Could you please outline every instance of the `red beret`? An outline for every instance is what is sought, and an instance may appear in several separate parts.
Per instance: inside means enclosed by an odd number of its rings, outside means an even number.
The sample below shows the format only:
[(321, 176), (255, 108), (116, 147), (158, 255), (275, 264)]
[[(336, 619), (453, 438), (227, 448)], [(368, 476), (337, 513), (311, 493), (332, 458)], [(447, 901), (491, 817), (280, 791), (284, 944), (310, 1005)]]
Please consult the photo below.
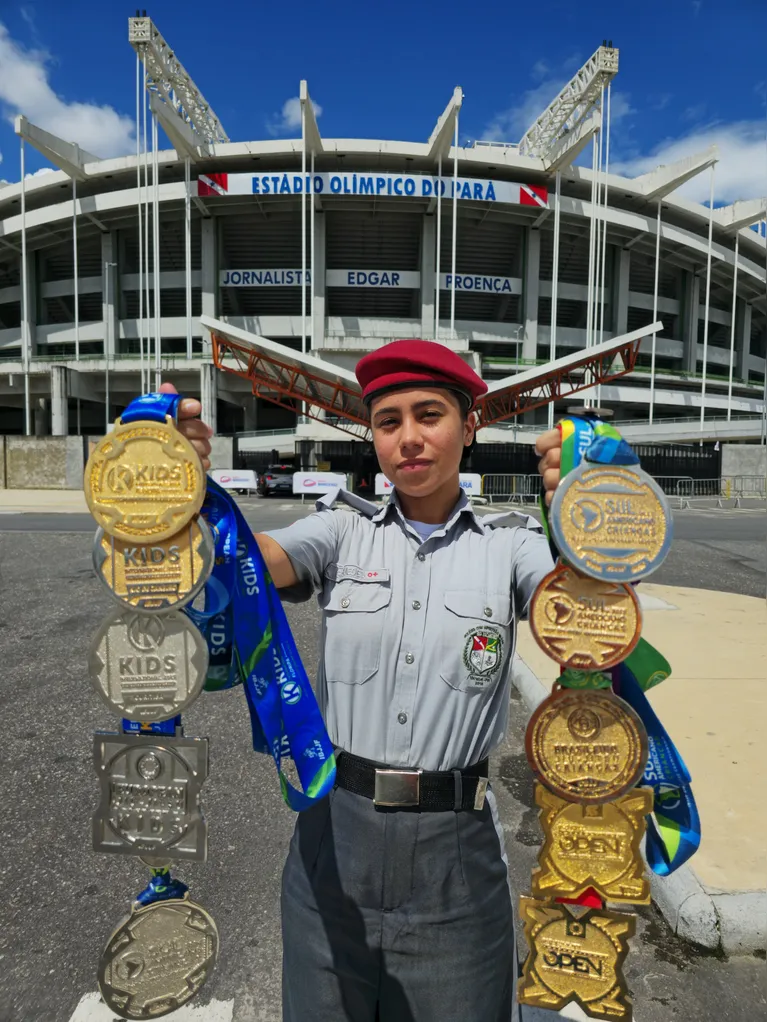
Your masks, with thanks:
[(439, 342), (417, 339), (393, 341), (362, 357), (356, 367), (356, 376), (361, 387), (363, 400), (367, 403), (377, 393), (410, 385), (414, 387), (439, 385), (461, 392), (470, 400), (470, 407), (488, 390), (487, 385), (458, 354)]

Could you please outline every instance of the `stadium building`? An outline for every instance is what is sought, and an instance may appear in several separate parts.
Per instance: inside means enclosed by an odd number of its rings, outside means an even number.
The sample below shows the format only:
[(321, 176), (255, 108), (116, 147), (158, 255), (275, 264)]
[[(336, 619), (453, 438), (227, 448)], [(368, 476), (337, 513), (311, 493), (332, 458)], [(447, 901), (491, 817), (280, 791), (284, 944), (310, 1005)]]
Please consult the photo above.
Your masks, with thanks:
[[(600, 386), (599, 400), (646, 442), (764, 442), (767, 318), (765, 200), (751, 200), (713, 209), (679, 198), (676, 190), (694, 175), (714, 173), (716, 148), (632, 179), (609, 170), (609, 96), (619, 51), (603, 45), (517, 144), (457, 143), (462, 93), (455, 93), (425, 142), (322, 138), (305, 83), (301, 83), (302, 131), (299, 139), (233, 142), (148, 17), (130, 19), (130, 40), (137, 52), (137, 136), (141, 143), (136, 155), (103, 160), (18, 118), (17, 133), (59, 169), (0, 187), (0, 434), (100, 434), (137, 392), (154, 384), (158, 371), (187, 394), (202, 396), (206, 416), (220, 434), (240, 434), (242, 454), (291, 456), (307, 441), (323, 461), (343, 460), (352, 441), (325, 423), (299, 419), (295, 405), (254, 395), (246, 379), (218, 372), (211, 360), (210, 323), (214, 320), (349, 371), (365, 352), (400, 337), (430, 338), (457, 349), (488, 381), (497, 381), (661, 321), (662, 328), (644, 339), (632, 372)], [(512, 423), (516, 442), (548, 423), (550, 412), (543, 406)], [(174, 148), (159, 151), (155, 123), (161, 126)], [(493, 449), (513, 434), (493, 428)]]

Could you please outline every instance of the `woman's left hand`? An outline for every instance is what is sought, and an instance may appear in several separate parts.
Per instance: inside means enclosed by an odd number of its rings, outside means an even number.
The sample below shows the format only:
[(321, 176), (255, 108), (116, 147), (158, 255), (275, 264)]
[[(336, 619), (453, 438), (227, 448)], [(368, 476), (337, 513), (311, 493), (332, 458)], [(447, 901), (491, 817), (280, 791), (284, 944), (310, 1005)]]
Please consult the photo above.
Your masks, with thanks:
[(560, 481), (561, 449), (561, 438), (560, 431), (555, 428), (542, 434), (536, 442), (535, 449), (540, 458), (538, 469), (543, 481), (546, 506), (550, 506), (555, 491)]

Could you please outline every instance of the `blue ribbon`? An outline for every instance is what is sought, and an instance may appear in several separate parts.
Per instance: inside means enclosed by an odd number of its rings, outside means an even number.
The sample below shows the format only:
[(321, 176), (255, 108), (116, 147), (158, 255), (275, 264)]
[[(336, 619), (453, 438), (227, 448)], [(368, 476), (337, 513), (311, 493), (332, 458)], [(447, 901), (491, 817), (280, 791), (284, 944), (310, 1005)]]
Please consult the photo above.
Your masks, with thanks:
[[(206, 638), (212, 665), (205, 688), (226, 688), (243, 683), (250, 714), (254, 750), (272, 754), (278, 774), (284, 800), (296, 812), (307, 808), (330, 792), (335, 780), (335, 756), (316, 699), (299, 655), (277, 591), (269, 575), (253, 532), (226, 491), (209, 478), (202, 513), (214, 534), (215, 566), (205, 586), (202, 609), (189, 606), (183, 609)], [(150, 419), (164, 421), (167, 415), (176, 416), (180, 395), (146, 394), (132, 401), (121, 418), (124, 423)], [(283, 758), (293, 758), (303, 791), (292, 785), (281, 768)]]
[[(254, 535), (236, 505), (222, 488), (209, 479), (206, 506), (220, 510), (225, 505), (229, 510), (215, 522), (220, 533), (224, 534), (224, 523), (229, 530), (221, 541), (229, 551), (235, 550), (234, 585), (231, 591), (232, 665), (244, 687), (251, 719), (254, 750), (271, 754), (278, 772), (283, 798), (292, 809), (299, 811), (309, 807), (331, 790), (335, 780), (335, 756), (314, 694), (299, 655), (276, 588), (270, 577)], [(281, 760), (292, 756), (303, 791), (299, 790), (289, 782), (281, 767)], [(212, 574), (231, 571), (230, 558), (217, 563)]]
[(140, 892), (135, 901), (136, 907), (144, 907), (153, 903), (167, 900), (182, 899), (188, 891), (188, 886), (172, 876), (169, 867), (151, 868), (152, 875), (148, 885)]
[(648, 864), (655, 873), (662, 876), (669, 875), (692, 856), (699, 846), (701, 838), (701, 823), (690, 784), (691, 777), (677, 748), (655, 713), (632, 671), (623, 662), (613, 670), (616, 692), (633, 707), (644, 723), (648, 736), (649, 757), (642, 783), (653, 788), (653, 816), (648, 816), (645, 854)]
[(142, 420), (147, 420), (164, 422), (168, 415), (175, 419), (181, 395), (160, 393), (148, 393), (140, 396), (132, 400), (121, 416), (121, 423), (126, 424)]
[(176, 728), (181, 726), (181, 715), (177, 716), (168, 720), (159, 722), (144, 722), (132, 721), (125, 719), (122, 720), (122, 729), (124, 733), (156, 734), (165, 735), (175, 735)]

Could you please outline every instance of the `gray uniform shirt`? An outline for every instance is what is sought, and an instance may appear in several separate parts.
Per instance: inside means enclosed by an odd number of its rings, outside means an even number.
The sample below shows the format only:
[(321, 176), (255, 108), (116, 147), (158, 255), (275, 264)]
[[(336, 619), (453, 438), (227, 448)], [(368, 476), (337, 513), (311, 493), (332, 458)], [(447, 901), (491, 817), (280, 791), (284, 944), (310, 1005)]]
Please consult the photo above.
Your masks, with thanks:
[[(395, 495), (381, 508), (341, 489), (333, 491), (317, 502), (318, 512), (283, 529), (268, 532), (288, 555), (302, 584), (280, 592), (289, 601), (306, 600), (315, 592), (322, 614), (321, 651), (316, 690), (330, 739), (337, 746), (356, 755), (391, 766), (441, 770), (465, 768), (483, 759), (503, 740), (508, 720), (510, 673), (518, 619), (526, 615), (529, 601), (539, 580), (554, 566), (542, 528), (532, 517), (515, 513), (477, 516), (463, 492), (447, 522), (423, 542), (404, 518)], [(346, 506), (330, 508), (334, 501)]]

